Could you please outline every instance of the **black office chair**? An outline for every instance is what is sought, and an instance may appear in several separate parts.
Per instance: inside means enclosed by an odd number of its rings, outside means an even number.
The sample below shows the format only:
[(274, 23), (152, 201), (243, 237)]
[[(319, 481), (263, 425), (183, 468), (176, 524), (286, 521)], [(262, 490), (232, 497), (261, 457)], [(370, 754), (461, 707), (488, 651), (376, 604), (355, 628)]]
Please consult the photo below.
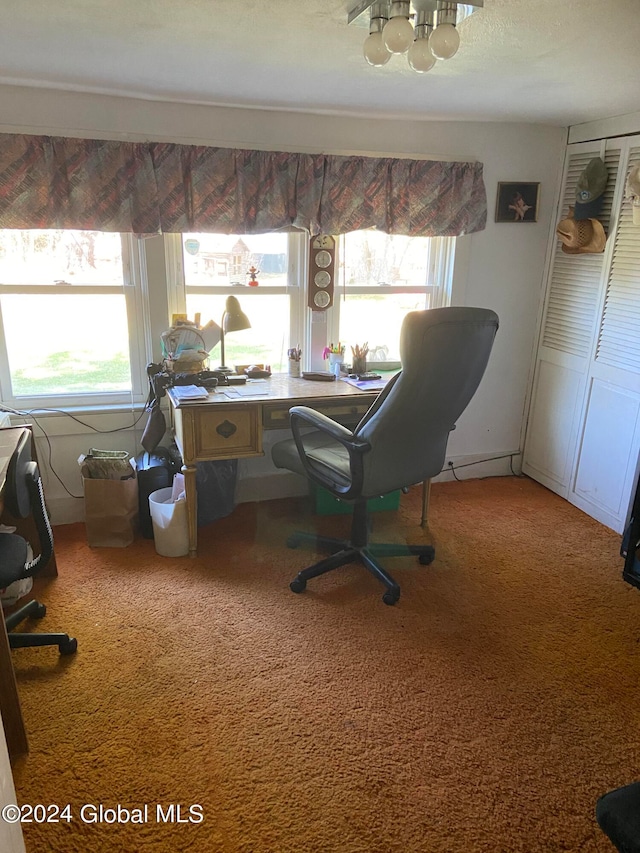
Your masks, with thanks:
[(623, 787), (615, 789), (606, 793), (599, 798), (596, 805), (596, 818), (599, 826), (620, 853), (640, 853), (640, 782), (634, 782)]
[[(53, 556), (53, 536), (44, 500), (44, 495), (38, 465), (31, 459), (31, 432), (25, 428), (8, 466), (4, 494), (5, 504), (15, 518), (26, 518), (29, 514), (33, 514), (40, 543), (40, 553), (34, 559), (28, 559), (28, 542), (20, 535), (9, 533), (0, 533), (0, 587), (5, 588), (16, 581), (33, 576), (43, 569)], [(11, 630), (29, 616), (41, 618), (46, 614), (46, 606), (34, 599), (11, 614), (4, 617), (11, 648), (57, 645), (60, 653), (65, 655), (72, 654), (77, 650), (77, 640), (64, 633), (16, 633)]]
[[(331, 556), (299, 572), (290, 585), (291, 591), (302, 592), (310, 579), (357, 560), (387, 587), (382, 600), (392, 606), (400, 597), (400, 587), (378, 562), (376, 557), (417, 555), (421, 564), (429, 564), (435, 557), (434, 547), (424, 545), (368, 544), (367, 499), (390, 493), (436, 476), (443, 468), (449, 434), (472, 398), (484, 374), (498, 326), (498, 316), (489, 309), (452, 307), (408, 313), (403, 322), (400, 345), (402, 371), (390, 380), (353, 432), (309, 407), (297, 406), (290, 410), (293, 438), (277, 443), (271, 450), (275, 466), (302, 474), (340, 499), (354, 503), (350, 541), (295, 534), (287, 542), (291, 548), (309, 539), (317, 548), (331, 552)], [(304, 426), (316, 427), (314, 431), (303, 433)]]

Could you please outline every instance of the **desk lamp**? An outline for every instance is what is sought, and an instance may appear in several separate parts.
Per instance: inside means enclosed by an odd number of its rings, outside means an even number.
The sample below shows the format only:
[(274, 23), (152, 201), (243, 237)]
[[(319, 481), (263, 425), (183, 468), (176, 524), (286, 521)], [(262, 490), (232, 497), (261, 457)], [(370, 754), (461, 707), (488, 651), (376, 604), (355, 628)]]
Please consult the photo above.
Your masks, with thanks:
[(248, 318), (241, 309), (238, 301), (236, 297), (230, 295), (227, 298), (221, 324), (221, 366), (217, 369), (228, 374), (234, 371), (225, 365), (225, 333), (233, 331), (239, 331), (251, 328), (251, 324)]

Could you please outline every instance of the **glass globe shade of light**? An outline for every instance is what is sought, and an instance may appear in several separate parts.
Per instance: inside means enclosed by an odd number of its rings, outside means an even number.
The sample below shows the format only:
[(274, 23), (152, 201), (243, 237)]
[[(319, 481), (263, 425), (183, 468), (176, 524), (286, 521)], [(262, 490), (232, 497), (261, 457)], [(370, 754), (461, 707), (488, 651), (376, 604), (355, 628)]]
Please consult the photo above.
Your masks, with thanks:
[(373, 32), (365, 40), (363, 46), (363, 53), (366, 60), (369, 64), (375, 67), (379, 67), (385, 65), (391, 57), (391, 53), (387, 49), (383, 41), (382, 32)]
[(438, 59), (444, 60), (449, 59), (454, 56), (459, 47), (460, 41), (460, 37), (456, 27), (452, 24), (444, 23), (437, 26), (432, 32), (430, 36), (429, 43), (433, 55)]
[(408, 62), (410, 67), (415, 71), (419, 73), (424, 73), (428, 71), (435, 65), (436, 61), (429, 44), (429, 39), (425, 38), (421, 38), (415, 40), (408, 50)]
[(397, 16), (390, 19), (385, 25), (382, 33), (384, 42), (387, 48), (390, 53), (401, 54), (407, 51), (414, 39), (414, 33), (412, 24), (405, 16)]

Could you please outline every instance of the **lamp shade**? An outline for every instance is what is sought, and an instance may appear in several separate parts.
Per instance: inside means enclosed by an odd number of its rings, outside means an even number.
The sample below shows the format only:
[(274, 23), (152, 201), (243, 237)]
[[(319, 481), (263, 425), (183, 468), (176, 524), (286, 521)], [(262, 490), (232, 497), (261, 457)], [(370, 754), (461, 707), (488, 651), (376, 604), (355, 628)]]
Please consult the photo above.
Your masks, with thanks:
[(230, 295), (227, 298), (222, 323), (223, 332), (239, 331), (251, 328), (251, 323), (240, 307), (239, 303), (236, 297)]

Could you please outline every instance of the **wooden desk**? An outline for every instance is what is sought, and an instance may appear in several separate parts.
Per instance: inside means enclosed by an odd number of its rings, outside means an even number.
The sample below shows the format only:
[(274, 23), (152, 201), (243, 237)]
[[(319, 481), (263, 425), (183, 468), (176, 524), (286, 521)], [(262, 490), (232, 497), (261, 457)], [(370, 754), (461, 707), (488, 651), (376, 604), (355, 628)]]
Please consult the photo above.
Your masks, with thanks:
[(218, 388), (210, 393), (208, 401), (178, 403), (171, 388), (167, 390), (171, 406), (171, 418), (177, 444), (183, 459), (189, 538), (189, 555), (195, 557), (197, 553), (197, 513), (196, 466), (197, 462), (263, 456), (262, 444), (263, 430), (289, 428), (289, 409), (295, 405), (307, 405), (339, 421), (356, 423), (367, 410), (378, 395), (379, 390), (361, 391), (343, 381), (321, 382), (292, 378), (284, 374), (276, 374), (262, 383)]

